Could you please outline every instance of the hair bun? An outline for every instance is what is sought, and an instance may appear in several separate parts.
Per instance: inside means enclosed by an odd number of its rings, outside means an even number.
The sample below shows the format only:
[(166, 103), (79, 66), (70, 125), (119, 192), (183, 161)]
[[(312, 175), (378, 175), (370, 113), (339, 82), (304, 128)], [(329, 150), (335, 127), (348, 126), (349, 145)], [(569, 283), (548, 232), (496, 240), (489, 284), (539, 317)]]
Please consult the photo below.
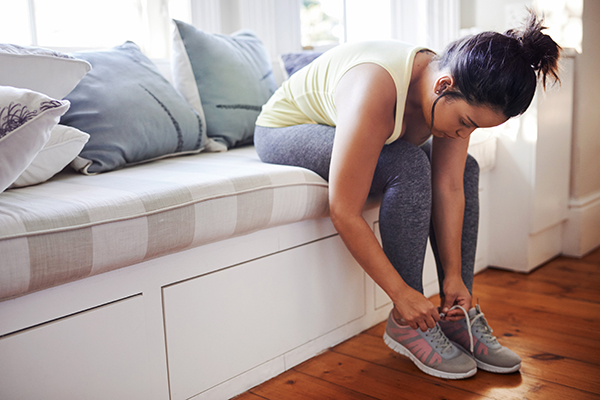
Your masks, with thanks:
[(529, 63), (542, 81), (544, 87), (546, 86), (547, 78), (551, 77), (554, 82), (560, 81), (558, 74), (558, 60), (560, 56), (561, 47), (548, 35), (544, 34), (542, 31), (547, 28), (543, 25), (543, 19), (539, 19), (537, 15), (533, 10), (529, 9), (529, 15), (524, 26), (520, 29), (512, 29), (506, 32), (505, 35), (515, 38), (521, 45), (524, 57)]

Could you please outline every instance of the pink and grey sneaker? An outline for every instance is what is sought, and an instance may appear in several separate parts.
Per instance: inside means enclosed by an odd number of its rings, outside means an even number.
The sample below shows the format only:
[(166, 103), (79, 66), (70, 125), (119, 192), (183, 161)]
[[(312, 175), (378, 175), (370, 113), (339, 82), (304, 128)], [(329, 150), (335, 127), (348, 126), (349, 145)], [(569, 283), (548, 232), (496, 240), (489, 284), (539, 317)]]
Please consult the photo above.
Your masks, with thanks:
[(477, 370), (477, 365), (471, 357), (461, 351), (448, 340), (438, 325), (424, 333), (419, 329), (413, 329), (409, 326), (402, 326), (397, 323), (390, 312), (384, 335), (384, 341), (391, 349), (405, 356), (409, 357), (420, 370), (432, 376), (449, 379), (461, 379), (473, 376)]
[(466, 353), (471, 355), (475, 360), (479, 368), (489, 372), (500, 373), (511, 373), (520, 369), (521, 363), (520, 357), (508, 348), (502, 346), (493, 335), (492, 330), (488, 324), (478, 304), (467, 313), (464, 309), (462, 310), (469, 317), (458, 321), (438, 321), (442, 330), (449, 339)]

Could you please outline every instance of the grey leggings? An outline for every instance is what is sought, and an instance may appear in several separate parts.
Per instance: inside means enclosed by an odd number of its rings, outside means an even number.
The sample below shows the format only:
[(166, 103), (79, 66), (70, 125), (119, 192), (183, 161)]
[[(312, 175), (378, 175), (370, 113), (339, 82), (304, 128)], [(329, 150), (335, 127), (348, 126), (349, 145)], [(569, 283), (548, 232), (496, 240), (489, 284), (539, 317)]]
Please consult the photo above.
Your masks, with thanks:
[[(440, 260), (431, 219), (431, 188), (430, 143), (418, 147), (402, 140), (397, 140), (383, 148), (378, 161), (370, 191), (373, 194), (382, 194), (379, 223), (383, 249), (389, 260), (407, 284), (416, 290), (423, 292), (423, 266), (427, 241), (429, 236), (436, 261), (441, 293), (444, 274)], [(303, 167), (312, 170), (328, 181), (335, 128), (330, 126), (310, 124), (279, 128), (256, 127), (254, 139), (256, 149), (260, 158), (263, 162)], [(462, 262), (462, 278), (468, 290), (472, 293), (473, 275), (479, 215), (478, 189), (479, 167), (475, 159), (468, 155), (464, 176), (465, 206), (461, 246)]]

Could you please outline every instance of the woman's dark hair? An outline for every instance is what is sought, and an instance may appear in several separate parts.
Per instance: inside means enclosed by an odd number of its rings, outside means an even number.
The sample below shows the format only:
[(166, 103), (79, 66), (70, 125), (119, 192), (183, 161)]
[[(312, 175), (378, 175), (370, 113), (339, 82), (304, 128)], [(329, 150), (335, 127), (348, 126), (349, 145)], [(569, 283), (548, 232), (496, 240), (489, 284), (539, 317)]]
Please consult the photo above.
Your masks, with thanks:
[(438, 59), (440, 69), (448, 67), (454, 80), (454, 87), (441, 94), (453, 98), (461, 98), (473, 105), (485, 105), (502, 112), (508, 118), (523, 114), (529, 106), (534, 96), (538, 78), (545, 88), (549, 77), (555, 82), (559, 81), (558, 74), (558, 61), (561, 48), (551, 37), (541, 32), (546, 29), (534, 11), (529, 10), (529, 15), (523, 28), (509, 30), (503, 34), (495, 32), (485, 32), (460, 39), (450, 44)]

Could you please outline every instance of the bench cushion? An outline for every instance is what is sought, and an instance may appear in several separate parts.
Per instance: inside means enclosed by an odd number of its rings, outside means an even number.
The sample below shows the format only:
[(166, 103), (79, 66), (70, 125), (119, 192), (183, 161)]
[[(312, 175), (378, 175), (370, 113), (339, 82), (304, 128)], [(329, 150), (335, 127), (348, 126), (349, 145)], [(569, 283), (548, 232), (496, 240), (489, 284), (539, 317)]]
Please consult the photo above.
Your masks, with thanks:
[(0, 300), (28, 293), (119, 268), (193, 247), (274, 226), (328, 215), (327, 183), (311, 171), (299, 168), (261, 163), (253, 147), (244, 147), (224, 153), (206, 153), (163, 160), (94, 176), (87, 176), (65, 171), (44, 185), (8, 190), (0, 196)]

